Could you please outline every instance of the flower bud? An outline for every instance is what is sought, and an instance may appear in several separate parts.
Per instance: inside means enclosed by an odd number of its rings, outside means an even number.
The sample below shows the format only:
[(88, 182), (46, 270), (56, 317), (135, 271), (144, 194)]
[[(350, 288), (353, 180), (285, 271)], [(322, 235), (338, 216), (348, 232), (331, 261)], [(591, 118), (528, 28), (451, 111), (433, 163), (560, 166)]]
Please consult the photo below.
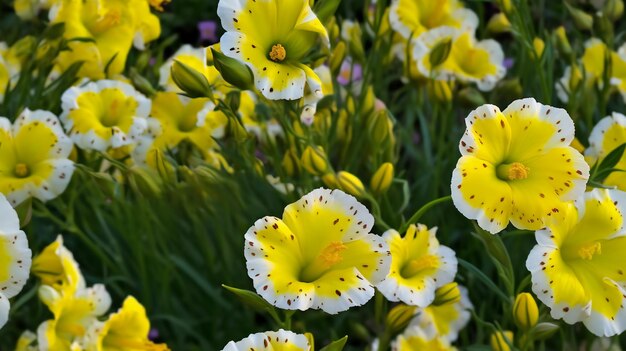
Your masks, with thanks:
[(490, 344), (493, 351), (511, 351), (511, 347), (508, 345), (513, 345), (513, 340), (514, 336), (513, 332), (509, 331), (505, 331), (501, 332), (497, 331), (491, 335), (490, 340)]
[(329, 61), (329, 66), (333, 76), (337, 76), (341, 69), (342, 63), (346, 56), (346, 45), (344, 41), (340, 41), (335, 47), (332, 51)]
[(290, 148), (285, 154), (281, 163), (284, 171), (289, 177), (294, 177), (299, 173), (300, 169), (300, 163), (294, 149)]
[(475, 107), (480, 106), (485, 104), (486, 102), (482, 94), (474, 88), (470, 87), (465, 88), (460, 90), (457, 95), (460, 102), (464, 105), (470, 107)]
[(623, 0), (607, 0), (602, 10), (602, 11), (610, 20), (614, 22), (621, 18), (623, 14), (624, 10), (624, 5)]
[(539, 60), (542, 56), (545, 48), (545, 43), (541, 38), (537, 37), (536, 36), (533, 40), (533, 45), (537, 60), (538, 58)]
[(386, 327), (394, 334), (398, 333), (406, 328), (414, 316), (417, 308), (415, 306), (411, 306), (403, 304), (399, 304), (390, 310), (386, 317)]
[(337, 176), (333, 173), (327, 173), (321, 177), (323, 182), (326, 186), (328, 188), (334, 189), (339, 188), (337, 181)]
[(562, 26), (561, 26), (556, 29), (554, 33), (556, 38), (556, 45), (557, 49), (563, 56), (567, 57), (571, 57), (572, 53), (572, 49), (569, 41), (564, 27)]
[(348, 43), (350, 55), (354, 58), (359, 62), (365, 62), (365, 57), (366, 57), (362, 42), (362, 32), (359, 23), (350, 21), (348, 25), (347, 21), (342, 22), (342, 36)]
[(526, 331), (530, 329), (536, 325), (538, 320), (538, 307), (534, 299), (530, 293), (521, 293), (516, 296), (513, 308), (513, 315), (516, 325), (521, 329)]
[(452, 91), (451, 86), (452, 82), (445, 81), (441, 80), (432, 80), (427, 83), (427, 87), (428, 91), (430, 97), (441, 103), (449, 103), (452, 99)]
[(18, 17), (23, 20), (30, 20), (36, 17), (40, 9), (41, 5), (39, 0), (15, 0), (14, 5), (14, 10)]
[(242, 90), (252, 90), (254, 80), (253, 75), (249, 68), (244, 64), (219, 52), (214, 49), (211, 49), (213, 56), (213, 63), (215, 67), (220, 73), (224, 79), (224, 80)]
[(497, 0), (498, 5), (502, 12), (509, 13), (513, 10), (513, 5), (511, 1), (512, 0)]
[(594, 34), (600, 38), (606, 43), (612, 43), (614, 39), (614, 28), (613, 24), (610, 20), (605, 14), (601, 13), (597, 13), (594, 17), (593, 24), (593, 28)]
[(360, 179), (356, 176), (346, 171), (340, 171), (337, 175), (337, 182), (340, 189), (354, 196), (358, 197), (362, 197), (365, 193), (365, 188), (363, 184)]
[(435, 293), (435, 298), (432, 305), (438, 306), (455, 303), (461, 300), (461, 293), (457, 283), (455, 282), (451, 282), (437, 289)]
[(550, 337), (559, 330), (559, 326), (556, 324), (547, 322), (543, 322), (536, 325), (533, 329), (533, 338), (537, 340), (544, 340), (549, 338)]
[(326, 154), (322, 148), (318, 146), (308, 146), (302, 154), (301, 159), (301, 164), (310, 174), (322, 176), (329, 172), (329, 167), (327, 159)]
[(185, 92), (190, 98), (211, 97), (211, 88), (205, 76), (191, 67), (179, 61), (175, 60), (171, 67), (171, 75), (173, 80), (179, 88)]
[(156, 94), (156, 90), (152, 85), (146, 78), (139, 74), (137, 70), (134, 67), (130, 69), (130, 78), (133, 84), (139, 91), (148, 96), (152, 96)]
[(368, 121), (368, 131), (371, 138), (375, 146), (384, 146), (389, 140), (391, 136), (393, 129), (393, 124), (390, 118), (386, 109), (383, 109), (371, 115)]
[(510, 22), (504, 13), (499, 13), (492, 16), (489, 21), (487, 25), (487, 30), (489, 33), (496, 34), (510, 32), (511, 30), (511, 24)]
[(577, 28), (581, 30), (588, 30), (592, 29), (594, 20), (593, 17), (585, 12), (570, 5), (566, 1), (564, 3), (574, 22)]
[(388, 162), (383, 164), (379, 168), (373, 175), (370, 182), (370, 187), (375, 194), (382, 194), (386, 192), (390, 187), (394, 177), (394, 165)]
[(228, 125), (228, 134), (236, 143), (241, 143), (247, 140), (251, 136), (248, 132), (241, 124), (238, 120), (234, 118), (230, 118)]
[(436, 67), (444, 63), (447, 59), (451, 51), (452, 45), (452, 39), (447, 39), (440, 42), (434, 47), (430, 53), (429, 58), (431, 67)]
[(314, 12), (322, 24), (326, 23), (327, 20), (334, 16), (335, 12), (336, 12), (341, 0), (327, 0), (323, 1), (315, 1), (315, 5), (313, 7)]
[(581, 153), (581, 154), (584, 153), (585, 149), (586, 149), (585, 147), (576, 136), (572, 141), (570, 145), (573, 148)]
[(128, 180), (129, 184), (136, 192), (141, 194), (145, 196), (156, 196), (161, 193), (162, 185), (162, 179), (157, 172), (152, 169), (144, 167), (132, 167), (128, 176)]

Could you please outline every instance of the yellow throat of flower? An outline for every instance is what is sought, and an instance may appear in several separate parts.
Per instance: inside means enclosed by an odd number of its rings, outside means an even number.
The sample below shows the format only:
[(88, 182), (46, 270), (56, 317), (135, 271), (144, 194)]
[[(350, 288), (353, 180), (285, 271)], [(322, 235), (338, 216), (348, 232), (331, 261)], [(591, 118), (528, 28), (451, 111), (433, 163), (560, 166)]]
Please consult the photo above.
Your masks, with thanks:
[(497, 175), (499, 179), (507, 181), (512, 180), (522, 180), (528, 178), (530, 169), (521, 163), (517, 162), (512, 163), (499, 165), (496, 170)]
[(586, 260), (591, 260), (595, 254), (601, 254), (601, 250), (602, 248), (600, 243), (598, 242), (592, 242), (594, 243), (589, 243), (580, 247), (577, 252), (579, 257)]
[(29, 176), (30, 174), (30, 170), (28, 166), (26, 164), (22, 163), (18, 163), (15, 167), (14, 171), (14, 175), (19, 178), (25, 178)]
[(438, 259), (432, 255), (427, 255), (422, 257), (417, 258), (410, 261), (403, 267), (401, 272), (401, 276), (405, 278), (409, 278), (414, 276), (420, 272), (429, 269), (438, 267), (439, 263)]
[(271, 59), (272, 60), (276, 62), (282, 62), (286, 57), (286, 49), (280, 44), (277, 44), (273, 45), (269, 55)]
[(348, 248), (341, 241), (333, 241), (324, 248), (317, 257), (303, 267), (300, 276), (301, 280), (307, 282), (315, 281), (335, 265), (339, 263), (343, 260), (342, 252)]
[(92, 28), (92, 32), (96, 33), (100, 33), (105, 31), (117, 25), (121, 22), (121, 15), (120, 11), (116, 10), (108, 10), (104, 15), (99, 18)]

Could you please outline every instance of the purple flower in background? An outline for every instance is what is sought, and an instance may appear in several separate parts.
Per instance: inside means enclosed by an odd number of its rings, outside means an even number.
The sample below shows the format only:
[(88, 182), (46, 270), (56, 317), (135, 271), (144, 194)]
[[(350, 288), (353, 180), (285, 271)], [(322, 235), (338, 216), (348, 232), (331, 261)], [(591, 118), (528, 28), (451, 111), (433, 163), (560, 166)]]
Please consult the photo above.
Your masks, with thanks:
[(353, 63), (351, 59), (347, 58), (348, 59), (344, 60), (341, 66), (339, 74), (337, 78), (338, 82), (342, 85), (347, 85), (352, 82), (356, 82), (362, 79), (362, 66), (357, 63)]
[(207, 21), (202, 21), (198, 23), (198, 28), (200, 36), (200, 41), (208, 41), (214, 43), (218, 41), (217, 34), (217, 22), (209, 20)]
[(505, 58), (503, 62), (503, 66), (508, 70), (512, 68), (515, 62), (513, 58)]
[(148, 340), (154, 341), (158, 339), (159, 337), (159, 333), (157, 329), (156, 328), (152, 328), (149, 332), (148, 338), (150, 339)]

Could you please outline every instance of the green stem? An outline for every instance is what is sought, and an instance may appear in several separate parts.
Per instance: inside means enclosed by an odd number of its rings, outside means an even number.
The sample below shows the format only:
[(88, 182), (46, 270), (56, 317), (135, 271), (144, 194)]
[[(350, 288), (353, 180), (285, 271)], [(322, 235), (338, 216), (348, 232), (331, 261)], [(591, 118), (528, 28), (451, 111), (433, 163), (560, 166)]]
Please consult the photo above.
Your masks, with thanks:
[(444, 203), (452, 200), (452, 197), (448, 195), (434, 200), (424, 205), (414, 213), (406, 223), (400, 228), (400, 233), (404, 233), (411, 224), (417, 223), (422, 216), (429, 210), (433, 207), (441, 203)]

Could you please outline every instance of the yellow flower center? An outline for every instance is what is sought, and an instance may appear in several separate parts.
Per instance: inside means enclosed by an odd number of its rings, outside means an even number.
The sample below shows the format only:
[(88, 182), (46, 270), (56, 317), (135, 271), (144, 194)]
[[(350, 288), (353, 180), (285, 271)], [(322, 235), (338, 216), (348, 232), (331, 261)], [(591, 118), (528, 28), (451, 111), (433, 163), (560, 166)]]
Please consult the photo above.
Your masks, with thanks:
[(439, 263), (438, 259), (432, 255), (427, 255), (422, 257), (409, 261), (403, 268), (401, 272), (401, 276), (405, 278), (410, 278), (414, 276), (420, 272), (430, 268), (434, 268), (438, 267)]
[(276, 62), (282, 62), (286, 57), (286, 49), (280, 44), (277, 44), (273, 45), (269, 55), (271, 59), (272, 60)]
[(300, 277), (303, 282), (311, 282), (316, 280), (328, 271), (329, 269), (343, 260), (342, 252), (348, 248), (342, 242), (334, 241), (325, 247), (315, 259), (308, 263), (301, 272)]
[(29, 176), (30, 174), (30, 170), (28, 166), (26, 164), (22, 163), (18, 163), (15, 167), (14, 172), (15, 176), (19, 178), (25, 178)]
[(591, 260), (595, 254), (601, 254), (601, 244), (598, 242), (592, 242), (594, 243), (589, 243), (580, 247), (577, 252), (579, 257), (586, 260)]
[(503, 164), (497, 167), (496, 173), (499, 179), (504, 180), (522, 180), (528, 178), (530, 169), (521, 163), (516, 162), (509, 164)]

